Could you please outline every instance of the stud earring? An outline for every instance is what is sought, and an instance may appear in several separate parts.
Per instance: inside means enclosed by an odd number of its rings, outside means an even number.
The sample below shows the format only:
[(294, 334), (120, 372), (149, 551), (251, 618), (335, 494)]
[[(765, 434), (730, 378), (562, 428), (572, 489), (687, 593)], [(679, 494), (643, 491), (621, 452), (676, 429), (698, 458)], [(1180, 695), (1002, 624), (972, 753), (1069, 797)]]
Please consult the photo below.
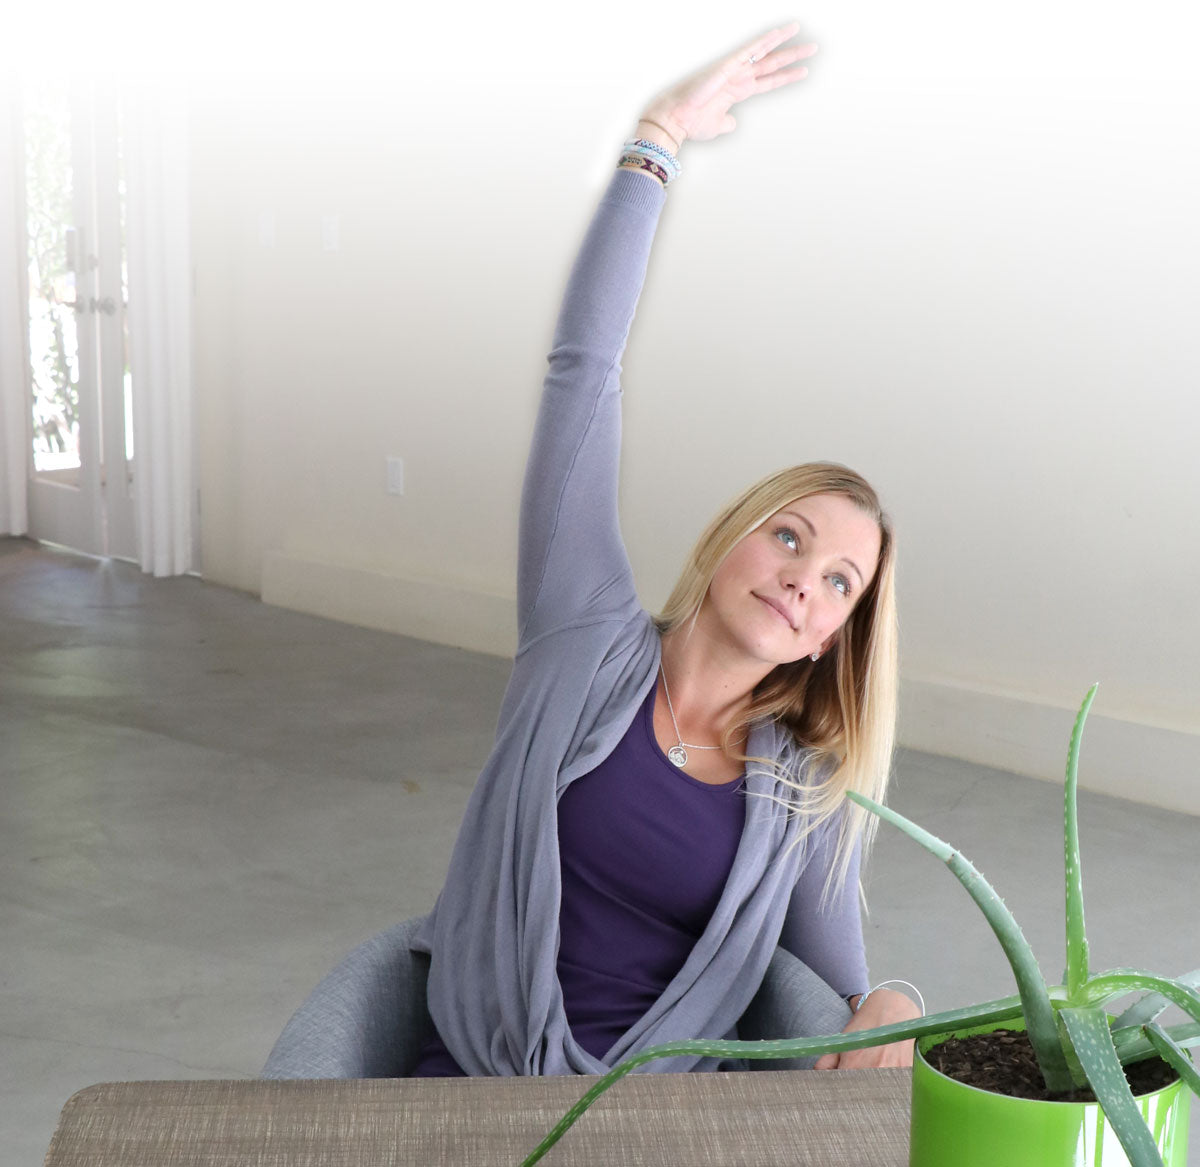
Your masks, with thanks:
[(812, 652), (810, 659), (814, 662), (818, 661), (821, 655), (820, 651)]

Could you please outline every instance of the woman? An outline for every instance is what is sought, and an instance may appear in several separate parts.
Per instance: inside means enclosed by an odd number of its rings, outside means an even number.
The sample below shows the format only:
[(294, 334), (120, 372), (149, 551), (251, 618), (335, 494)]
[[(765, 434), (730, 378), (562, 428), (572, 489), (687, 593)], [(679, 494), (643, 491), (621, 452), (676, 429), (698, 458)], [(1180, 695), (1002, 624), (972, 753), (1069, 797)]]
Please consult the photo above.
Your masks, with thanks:
[[(748, 97), (799, 80), (815, 45), (784, 47), (799, 25), (776, 29), (662, 94), (647, 107), (597, 212), (571, 274), (557, 328), (523, 492), (518, 585), (519, 646), (491, 754), (467, 808), (443, 891), (415, 946), (432, 956), (427, 1000), (439, 1034), (427, 1047), (417, 1074), (601, 1073), (629, 1053), (666, 1040), (733, 1035), (779, 945), (806, 963), (849, 1031), (915, 1016), (908, 998), (881, 988), (868, 994), (857, 895), (863, 816), (842, 795), (848, 786), (882, 796), (894, 726), (895, 660), (891, 535), (871, 487), (850, 471), (822, 463), (764, 479), (723, 512), (704, 534), (658, 622), (640, 608), (618, 527), (619, 363), (641, 288), (654, 232), (684, 140), (703, 141), (733, 130), (732, 106)], [(822, 1058), (819, 1068), (903, 1064), (911, 1050), (895, 1045)], [(652, 1070), (714, 1069), (715, 1060), (676, 1057), (649, 1064)]]

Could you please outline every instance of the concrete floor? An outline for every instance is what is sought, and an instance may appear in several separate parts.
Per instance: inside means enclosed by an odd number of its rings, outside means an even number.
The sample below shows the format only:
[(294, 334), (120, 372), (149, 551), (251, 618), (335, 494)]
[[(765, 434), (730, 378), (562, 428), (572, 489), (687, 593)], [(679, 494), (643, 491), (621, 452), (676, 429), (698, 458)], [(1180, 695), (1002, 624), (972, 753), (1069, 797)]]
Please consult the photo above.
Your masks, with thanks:
[[(84, 558), (14, 539), (0, 539), (0, 1091), (0, 1158), (11, 1167), (39, 1166), (61, 1106), (74, 1091), (100, 1080), (255, 1076), (288, 1016), (318, 979), (354, 944), (396, 921), (428, 909), (440, 885), (461, 812), (487, 748), (508, 668), (504, 661), (266, 607), (252, 597), (191, 579), (155, 580), (122, 563)], [(1062, 971), (1061, 792), (1053, 785), (945, 758), (900, 752), (891, 803), (963, 850), (996, 882), (1053, 980)], [(1200, 965), (1198, 820), (1084, 792), (1080, 817), (1093, 967), (1131, 965), (1175, 974)], [(953, 877), (915, 845), (884, 827), (867, 873), (869, 957), (874, 978), (901, 976), (921, 986), (931, 1011), (1011, 993), (1014, 985), (998, 946)], [(1190, 1143), (1200, 1163), (1200, 1113)]]

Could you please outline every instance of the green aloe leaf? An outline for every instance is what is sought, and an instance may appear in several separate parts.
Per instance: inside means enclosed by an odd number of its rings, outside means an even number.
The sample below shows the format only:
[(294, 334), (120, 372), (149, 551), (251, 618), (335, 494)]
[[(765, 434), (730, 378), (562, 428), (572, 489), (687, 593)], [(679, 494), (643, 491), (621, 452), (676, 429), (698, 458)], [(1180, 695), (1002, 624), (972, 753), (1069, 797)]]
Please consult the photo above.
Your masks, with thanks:
[(1082, 987), (1081, 996), (1087, 1005), (1098, 1005), (1114, 997), (1141, 990), (1148, 990), (1158, 994), (1177, 1005), (1194, 1020), (1200, 1021), (1200, 992), (1184, 982), (1161, 977), (1141, 970), (1118, 968), (1093, 977)]
[(811, 1056), (852, 1050), (1013, 1019), (1022, 1016), (1020, 997), (1012, 996), (976, 1005), (946, 1011), (915, 1020), (846, 1034), (760, 1041), (687, 1040), (653, 1046), (627, 1058), (598, 1080), (565, 1114), (521, 1165), (527, 1167), (539, 1161), (593, 1103), (611, 1086), (638, 1066), (660, 1058), (689, 1055), (707, 1057), (773, 1059)]
[[(1113, 1031), (1114, 1043), (1123, 1064), (1129, 1064), (1154, 1055), (1157, 1051), (1145, 1036), (1143, 1025)], [(1184, 1048), (1200, 1046), (1200, 1023), (1190, 1022), (1176, 1025), (1163, 1030), (1179, 1047)]]
[(1049, 991), (1032, 950), (1015, 919), (983, 875), (956, 849), (896, 812), (855, 791), (848, 791), (846, 797), (898, 828), (946, 863), (985, 915), (1010, 962), (1019, 991), (1028, 1033), (1048, 1090), (1055, 1094), (1072, 1089), (1073, 1081), (1062, 1047)]
[(1065, 811), (1066, 935), (1067, 968), (1065, 981), (1072, 1000), (1088, 977), (1088, 946), (1085, 932), (1077, 809), (1078, 766), (1079, 752), (1084, 724), (1099, 685), (1095, 683), (1086, 695), (1075, 722), (1068, 753), (1065, 789)]
[(1188, 1055), (1158, 1023), (1150, 1022), (1144, 1028), (1148, 1039), (1163, 1059), (1175, 1069), (1188, 1087), (1195, 1093), (1200, 1095), (1200, 1076)]
[[(1115, 1021), (1115, 1027), (1133, 1026), (1138, 1028), (1156, 1019), (1171, 1003), (1167, 998), (1157, 993), (1151, 993), (1130, 1005)], [(1176, 983), (1194, 987), (1200, 987), (1200, 968), (1173, 979)]]
[(1113, 1043), (1107, 1015), (1098, 1007), (1064, 1007), (1058, 1015), (1068, 1034), (1102, 1110), (1125, 1150), (1132, 1167), (1163, 1167), (1162, 1159), (1130, 1089)]

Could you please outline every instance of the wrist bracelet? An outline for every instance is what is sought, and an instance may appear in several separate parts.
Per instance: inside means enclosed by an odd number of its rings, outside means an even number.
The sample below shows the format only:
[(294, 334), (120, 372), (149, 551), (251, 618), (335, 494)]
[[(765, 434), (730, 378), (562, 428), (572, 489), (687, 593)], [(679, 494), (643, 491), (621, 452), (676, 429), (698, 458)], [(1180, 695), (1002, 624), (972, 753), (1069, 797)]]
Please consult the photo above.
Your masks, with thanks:
[(855, 1015), (863, 1006), (873, 992), (888, 985), (897, 984), (904, 985), (913, 990), (917, 997), (922, 1016), (926, 1015), (925, 1003), (919, 990), (909, 982), (898, 979), (893, 979), (882, 982), (868, 990), (868, 992), (862, 995), (853, 1011)]
[[(654, 126), (663, 132), (669, 138), (674, 142), (676, 136), (659, 123), (648, 118), (643, 117), (638, 120)], [(682, 140), (676, 148), (681, 148)]]
[(682, 168), (676, 158), (667, 150), (658, 144), (642, 139), (626, 141), (622, 148), (624, 153), (637, 155), (647, 158), (657, 163), (668, 175), (671, 182), (682, 173)]
[(638, 139), (625, 143), (625, 149), (639, 148), (653, 152), (657, 157), (661, 157), (670, 167), (681, 170), (678, 160), (669, 150), (657, 143), (642, 139)]
[(658, 162), (644, 155), (630, 152), (622, 155), (619, 161), (619, 166), (635, 166), (649, 172), (665, 186), (674, 179)]

